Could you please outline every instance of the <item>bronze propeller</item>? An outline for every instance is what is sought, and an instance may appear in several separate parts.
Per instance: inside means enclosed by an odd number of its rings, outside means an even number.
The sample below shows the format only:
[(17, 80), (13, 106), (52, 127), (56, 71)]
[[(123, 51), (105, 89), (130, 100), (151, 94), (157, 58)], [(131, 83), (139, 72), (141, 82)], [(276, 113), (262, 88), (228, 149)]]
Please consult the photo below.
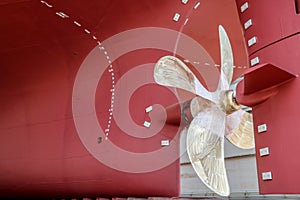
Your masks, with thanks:
[(230, 192), (225, 166), (224, 157), (224, 136), (233, 144), (239, 148), (248, 149), (254, 147), (254, 136), (253, 129), (252, 114), (246, 111), (236, 101), (234, 95), (237, 82), (232, 83), (233, 71), (234, 67), (232, 50), (229, 39), (224, 29), (220, 24), (219, 29), (219, 35), (221, 55), (221, 71), (217, 89), (213, 92), (208, 91), (200, 82), (192, 71), (179, 59), (173, 56), (166, 56), (161, 58), (156, 64), (154, 71), (154, 79), (158, 84), (182, 89), (198, 95), (191, 100), (190, 108), (193, 119), (187, 128), (187, 151), (193, 168), (204, 184), (216, 193), (222, 196), (228, 196)]

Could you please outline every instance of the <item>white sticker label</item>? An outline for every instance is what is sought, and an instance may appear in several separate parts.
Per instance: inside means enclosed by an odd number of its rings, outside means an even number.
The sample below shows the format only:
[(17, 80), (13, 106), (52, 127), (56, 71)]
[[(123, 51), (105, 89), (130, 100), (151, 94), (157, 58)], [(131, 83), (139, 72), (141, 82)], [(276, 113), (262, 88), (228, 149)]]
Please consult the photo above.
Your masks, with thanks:
[(266, 132), (267, 130), (267, 125), (265, 124), (261, 124), (263, 125), (259, 125), (258, 128), (258, 133)]
[(244, 23), (244, 26), (245, 30), (249, 28), (251, 25), (252, 27), (252, 19), (249, 19), (248, 21)]
[(161, 146), (169, 146), (169, 140), (162, 140), (161, 142)]
[(151, 123), (147, 121), (145, 121), (144, 124), (145, 127), (149, 128), (151, 124)]
[(173, 20), (177, 22), (179, 20), (180, 16), (180, 14), (179, 13), (175, 13), (174, 18), (173, 16)]
[(249, 2), (245, 2), (241, 7), (241, 11), (242, 13), (246, 10), (247, 10), (249, 6), (248, 3)]
[(267, 147), (264, 148), (262, 148), (259, 150), (261, 158), (263, 156), (265, 156), (271, 154), (269, 152), (269, 148)]
[(255, 36), (253, 37), (252, 38), (248, 40), (248, 45), (249, 47), (253, 45), (257, 42), (257, 38)]
[(184, 4), (187, 4), (188, 0), (182, 0), (183, 5)]
[(272, 180), (272, 172), (263, 172), (262, 175), (262, 179), (265, 180)]
[(148, 113), (153, 110), (153, 107), (151, 106), (148, 107), (144, 110)]
[(259, 62), (259, 57), (254, 57), (256, 58), (251, 59), (251, 66), (255, 66), (255, 65), (259, 64), (260, 60)]

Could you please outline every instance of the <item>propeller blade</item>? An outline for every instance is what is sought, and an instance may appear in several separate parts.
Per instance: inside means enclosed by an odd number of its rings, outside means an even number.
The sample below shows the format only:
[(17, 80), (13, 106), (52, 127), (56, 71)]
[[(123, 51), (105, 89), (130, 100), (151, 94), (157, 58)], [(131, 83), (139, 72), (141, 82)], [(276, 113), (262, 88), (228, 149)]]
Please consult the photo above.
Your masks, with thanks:
[(254, 135), (253, 124), (252, 114), (245, 111), (241, 109), (227, 116), (226, 123), (226, 133), (225, 135), (228, 140), (234, 145), (240, 148), (245, 149), (250, 149), (255, 147)]
[(208, 107), (203, 111), (198, 114), (191, 123), (188, 129), (187, 138), (187, 152), (190, 159), (192, 165), (195, 171), (205, 185), (213, 191), (218, 194), (222, 196), (227, 196), (230, 194), (228, 181), (227, 178), (224, 160), (224, 143), (225, 115), (216, 105), (212, 103), (210, 107)]
[(218, 88), (222, 90), (227, 90), (232, 80), (233, 74), (233, 55), (231, 45), (229, 39), (225, 30), (220, 24), (219, 27), (219, 35), (220, 45), (221, 65), (221, 73), (220, 77), (219, 84)]
[(224, 133), (226, 128), (226, 136), (229, 141), (241, 148), (253, 148), (254, 144), (252, 114), (246, 112), (240, 109), (240, 105), (233, 101), (234, 91), (229, 91), (229, 87), (233, 76), (233, 55), (229, 39), (223, 27), (220, 24), (219, 31), (221, 58), (221, 73), (218, 88), (215, 92), (210, 92), (206, 90), (193, 73), (184, 63), (174, 56), (167, 56), (163, 57), (156, 63), (154, 71), (154, 78), (157, 83), (161, 85), (174, 87), (183, 89), (199, 96), (193, 98), (189, 105), (190, 113), (194, 118), (191, 122), (187, 130), (187, 152), (194, 170), (206, 186), (216, 193), (222, 196), (228, 196), (230, 192), (225, 166), (224, 157)]
[(211, 99), (211, 93), (207, 91), (199, 81), (192, 71), (179, 59), (173, 56), (166, 56), (161, 58), (160, 58), (158, 62), (156, 63), (154, 71), (154, 79), (157, 83), (161, 85), (174, 87), (183, 89), (197, 95), (207, 99)]
[(203, 111), (208, 108), (213, 104), (213, 102), (207, 99), (201, 97), (201, 96), (197, 96), (193, 98), (190, 104), (190, 112), (194, 118), (202, 111)]

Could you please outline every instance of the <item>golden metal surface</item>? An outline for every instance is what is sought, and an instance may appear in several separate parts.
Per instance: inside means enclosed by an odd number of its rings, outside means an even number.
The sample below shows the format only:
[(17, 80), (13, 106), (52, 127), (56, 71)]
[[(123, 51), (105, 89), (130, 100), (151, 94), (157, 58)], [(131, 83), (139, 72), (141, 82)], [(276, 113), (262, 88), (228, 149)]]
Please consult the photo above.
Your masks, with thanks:
[(213, 105), (213, 101), (212, 103), (211, 101), (198, 96), (194, 98), (193, 98), (190, 105), (190, 111), (193, 117), (196, 117), (200, 112), (209, 107)]
[(224, 160), (224, 137), (222, 133), (224, 133), (226, 116), (222, 110), (215, 104), (211, 103), (212, 104), (201, 104), (204, 106), (202, 111), (197, 115), (191, 123), (188, 129), (187, 136), (187, 150), (191, 163), (197, 174), (206, 186), (218, 194), (222, 196), (228, 196), (230, 192), (227, 178)]
[(161, 85), (170, 86), (183, 89), (191, 92), (195, 94), (196, 94), (196, 89), (195, 82), (197, 79), (190, 69), (183, 63), (178, 58), (171, 56), (165, 56), (160, 59), (157, 63), (154, 72), (154, 77), (155, 81)]
[(202, 97), (202, 98), (211, 99), (211, 95), (203, 86), (197, 78), (189, 68), (179, 59), (173, 56), (165, 56), (159, 59), (159, 60), (156, 64), (154, 70), (154, 79), (157, 83), (161, 85), (184, 89), (185, 90)]
[(226, 32), (222, 26), (220, 24), (219, 29), (220, 51), (221, 59), (221, 73), (219, 83), (218, 90), (227, 90), (232, 80), (233, 74), (233, 65), (234, 67), (233, 61), (233, 57), (232, 50), (229, 39)]
[(254, 148), (254, 134), (253, 129), (252, 114), (245, 112), (235, 100), (234, 95), (234, 91), (230, 89), (233, 73), (233, 57), (230, 42), (223, 27), (219, 25), (219, 33), (221, 57), (221, 71), (218, 88), (215, 92), (210, 92), (204, 88), (197, 78), (186, 65), (177, 58), (172, 56), (166, 56), (160, 59), (155, 66), (154, 75), (155, 81), (159, 84), (183, 89), (198, 95), (198, 97), (193, 98), (190, 104), (190, 112), (194, 118), (191, 122), (187, 130), (187, 151), (192, 165), (195, 171), (205, 185), (216, 193), (222, 196), (226, 196), (230, 195), (224, 160), (224, 135), (232, 143), (238, 147), (243, 148)]
[[(189, 131), (187, 137), (187, 151), (192, 165), (195, 171), (205, 185), (213, 191), (222, 196), (229, 196), (230, 192), (225, 166), (224, 159), (224, 137), (217, 136), (213, 134), (209, 131), (202, 128), (198, 128), (196, 132)], [(212, 149), (206, 154), (202, 154), (200, 150), (204, 148)], [(200, 134), (202, 137), (198, 138)], [(212, 143), (207, 141), (214, 141)], [(202, 138), (208, 139), (206, 140)]]
[(237, 104), (233, 96), (233, 91), (231, 90), (228, 90), (220, 92), (220, 105), (222, 109), (223, 109), (225, 113), (229, 115), (230, 114), (240, 109), (241, 107), (241, 105)]
[(226, 132), (229, 134), (226, 134), (226, 138), (233, 144), (238, 147), (244, 149), (250, 149), (255, 147), (254, 134), (253, 123), (252, 114), (244, 111), (240, 110), (228, 116), (227, 117), (227, 121)]

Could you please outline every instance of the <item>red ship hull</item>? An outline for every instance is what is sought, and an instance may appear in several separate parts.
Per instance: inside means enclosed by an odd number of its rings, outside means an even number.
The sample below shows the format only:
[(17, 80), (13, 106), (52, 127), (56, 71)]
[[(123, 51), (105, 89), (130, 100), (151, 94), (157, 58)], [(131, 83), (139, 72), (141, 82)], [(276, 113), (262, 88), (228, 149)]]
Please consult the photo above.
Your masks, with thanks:
[[(155, 120), (163, 116), (162, 108), (181, 101), (172, 90), (152, 83), (151, 66), (162, 56), (183, 53), (185, 46), (181, 40), (185, 34), (202, 46), (205, 51), (198, 59), (191, 46), (185, 50), (190, 52), (195, 70), (206, 66), (206, 61), (216, 64), (208, 69), (205, 75), (198, 73), (200, 79), (212, 90), (218, 79), (220, 57), (218, 35), (218, 25), (223, 25), (231, 40), (236, 68), (235, 77), (239, 76), (247, 66), (248, 60), (234, 0), (204, 1), (196, 8), (198, 1), (190, 1), (186, 4), (174, 0), (154, 1), (135, 0), (127, 1), (116, 0), (36, 1), (22, 1), (13, 0), (0, 2), (1, 47), (0, 88), (0, 142), (0, 197), (81, 197), (85, 196), (96, 197), (160, 196), (175, 197), (180, 195), (179, 143), (180, 129), (176, 126), (158, 124), (155, 131)], [(135, 74), (140, 83), (130, 96), (126, 96), (130, 84), (118, 85), (119, 80), (141, 66), (143, 71)], [(142, 31), (131, 35), (123, 32), (139, 28), (152, 31), (154, 47), (142, 46), (137, 33), (146, 34)], [(158, 108), (157, 117), (145, 112), (145, 107), (156, 104), (162, 105)], [(114, 84), (120, 93), (114, 100), (111, 89)], [(149, 121), (152, 116), (152, 130), (143, 126), (144, 121)], [(171, 140), (171, 146), (161, 147), (161, 140)], [(165, 37), (159, 37), (159, 30), (152, 27), (164, 28)], [(126, 131), (119, 126), (133, 124), (133, 128)], [(115, 145), (129, 154), (122, 154), (114, 149)], [(173, 18), (176, 13), (181, 13), (177, 23)], [(89, 71), (89, 67), (97, 69), (97, 65), (103, 71)], [(84, 102), (88, 95), (93, 97), (85, 106)], [(93, 130), (95, 118), (100, 130)], [(111, 63), (115, 72), (109, 71)], [(112, 109), (112, 105), (124, 110)], [(124, 111), (129, 112), (130, 120)], [(115, 121), (118, 114), (119, 123)], [(111, 40), (117, 43), (110, 44)], [(153, 64), (145, 66), (148, 62)], [(84, 70), (88, 71), (82, 76)], [(111, 112), (114, 117), (110, 118)]]

